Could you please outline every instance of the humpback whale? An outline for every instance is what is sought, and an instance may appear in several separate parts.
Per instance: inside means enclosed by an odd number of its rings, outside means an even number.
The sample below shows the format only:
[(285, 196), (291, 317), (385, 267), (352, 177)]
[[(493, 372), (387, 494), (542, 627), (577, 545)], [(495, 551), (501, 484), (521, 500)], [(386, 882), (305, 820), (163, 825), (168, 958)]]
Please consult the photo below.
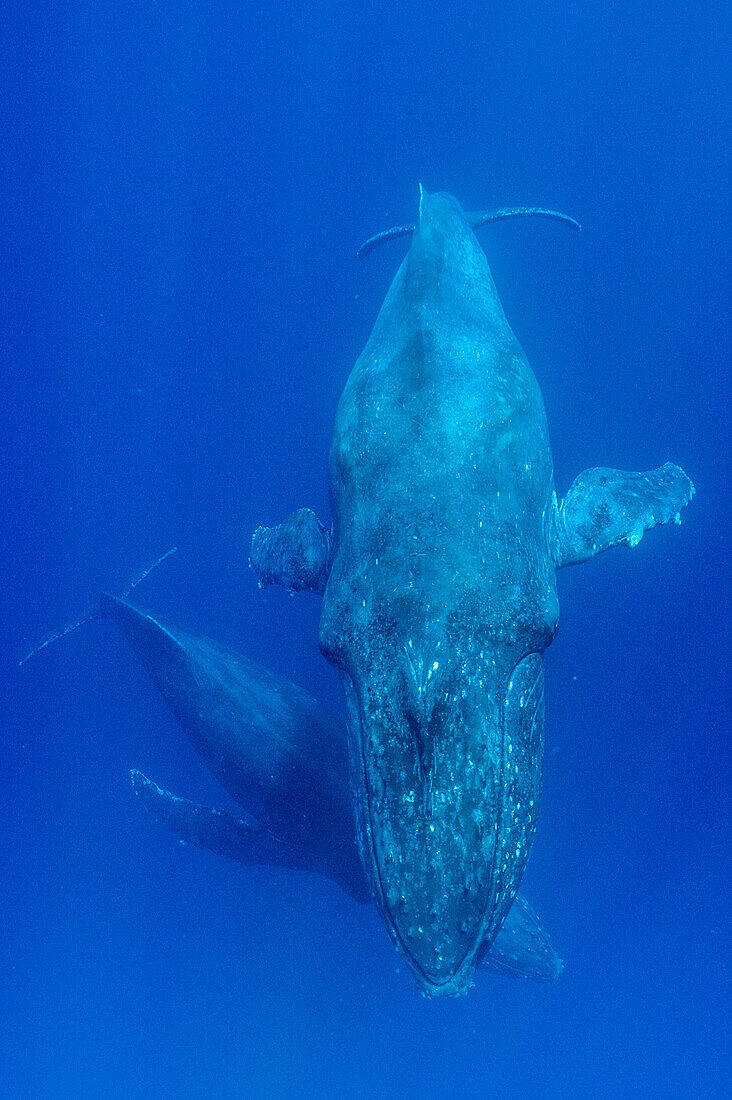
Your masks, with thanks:
[(473, 229), (500, 216), (535, 213), (577, 223), (554, 212), (534, 209), (467, 215), (450, 194), (420, 192), (418, 220), (370, 239), (363, 251), (398, 236), (412, 239), (338, 405), (328, 463), (332, 527), (302, 507), (280, 525), (256, 529), (249, 562), (261, 581), (322, 594), (319, 647), (341, 676), (347, 704), (349, 753), (358, 843), (364, 874), (393, 941), (426, 995), (461, 995), (507, 925), (534, 838), (541, 788), (544, 729), (544, 652), (559, 628), (556, 571), (619, 544), (635, 546), (647, 529), (678, 519), (695, 490), (685, 472), (670, 462), (643, 474), (596, 467), (579, 474), (562, 501), (556, 496), (546, 416), (538, 383), (502, 309), (487, 260)]

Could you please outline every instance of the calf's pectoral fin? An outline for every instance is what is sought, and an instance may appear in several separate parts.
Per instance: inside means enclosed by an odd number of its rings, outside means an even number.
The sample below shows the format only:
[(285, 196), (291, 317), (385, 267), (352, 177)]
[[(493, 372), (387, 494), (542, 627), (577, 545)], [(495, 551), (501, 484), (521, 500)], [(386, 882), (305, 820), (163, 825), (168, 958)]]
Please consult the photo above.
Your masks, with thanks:
[(154, 818), (171, 829), (181, 841), (226, 857), (248, 866), (273, 866), (322, 874), (336, 883), (354, 900), (362, 904), (371, 901), (370, 891), (357, 863), (354, 875), (331, 875), (322, 870), (322, 861), (314, 860), (310, 854), (280, 840), (267, 828), (252, 821), (244, 821), (225, 811), (198, 804), (175, 795), (154, 783), (137, 770), (132, 768), (131, 777), (134, 789), (140, 800)]
[(247, 865), (271, 865), (292, 868), (299, 867), (300, 863), (288, 846), (283, 844), (269, 831), (253, 823), (247, 823), (224, 811), (200, 805), (174, 795), (153, 782), (136, 769), (131, 769), (131, 779), (137, 796), (154, 818), (167, 826), (183, 841), (228, 857)]
[(250, 555), (250, 566), (258, 575), (261, 586), (276, 583), (291, 591), (308, 590), (323, 594), (329, 572), (331, 540), (329, 532), (310, 509), (302, 508), (295, 512), (284, 522), (272, 528), (260, 527), (253, 534)]
[(680, 467), (668, 462), (657, 469), (643, 473), (629, 472), (599, 467), (583, 471), (575, 480), (565, 498), (558, 506), (556, 520), (555, 563), (557, 567), (583, 562), (616, 544), (637, 545), (646, 530), (671, 521), (680, 522), (680, 510), (689, 503), (694, 492), (693, 484)]

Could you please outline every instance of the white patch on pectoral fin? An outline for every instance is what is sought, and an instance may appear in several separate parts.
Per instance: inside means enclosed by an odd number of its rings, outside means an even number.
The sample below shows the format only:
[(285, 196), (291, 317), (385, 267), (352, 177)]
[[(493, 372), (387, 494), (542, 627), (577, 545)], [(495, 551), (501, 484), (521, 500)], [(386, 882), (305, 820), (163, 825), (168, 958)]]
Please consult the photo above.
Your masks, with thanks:
[(557, 506), (555, 562), (557, 568), (582, 562), (617, 544), (637, 545), (647, 529), (672, 521), (679, 522), (681, 509), (688, 504), (694, 493), (693, 484), (681, 468), (671, 463), (666, 463), (657, 469), (641, 473), (621, 471), (608, 468), (592, 468), (581, 473), (575, 480), (563, 501)]

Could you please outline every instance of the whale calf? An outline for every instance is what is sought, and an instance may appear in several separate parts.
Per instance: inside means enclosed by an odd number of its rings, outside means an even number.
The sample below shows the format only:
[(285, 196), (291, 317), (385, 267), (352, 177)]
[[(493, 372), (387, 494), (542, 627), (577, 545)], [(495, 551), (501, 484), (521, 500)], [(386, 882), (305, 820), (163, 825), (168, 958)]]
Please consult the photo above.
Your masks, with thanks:
[(341, 674), (348, 714), (350, 763), (358, 841), (364, 872), (391, 937), (426, 995), (461, 995), (506, 924), (529, 856), (539, 809), (544, 735), (544, 651), (556, 634), (559, 618), (555, 570), (588, 559), (616, 544), (635, 545), (649, 528), (677, 519), (695, 490), (683, 470), (670, 463), (642, 474), (595, 467), (579, 475), (562, 501), (557, 499), (545, 411), (538, 384), (502, 308), (484, 252), (472, 230), (494, 216), (466, 214), (452, 195), (420, 191), (418, 222), (372, 237), (366, 252), (382, 240), (411, 235), (409, 247), (339, 402), (329, 456), (330, 528), (304, 507), (279, 525), (255, 531), (249, 561), (262, 582), (321, 593), (320, 650)]

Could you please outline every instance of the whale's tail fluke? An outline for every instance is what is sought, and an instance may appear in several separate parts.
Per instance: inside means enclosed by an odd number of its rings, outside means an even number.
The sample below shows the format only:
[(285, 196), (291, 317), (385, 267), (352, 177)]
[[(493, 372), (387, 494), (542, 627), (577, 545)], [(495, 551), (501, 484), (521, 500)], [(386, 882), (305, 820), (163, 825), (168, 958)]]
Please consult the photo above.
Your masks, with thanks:
[[(538, 217), (549, 218), (562, 221), (578, 231), (582, 226), (574, 219), (567, 215), (560, 212), (541, 207), (507, 207), (493, 210), (473, 212), (467, 212), (465, 216), (472, 228), (476, 229), (489, 223), (509, 218), (520, 217)], [(358, 257), (363, 260), (377, 247), (382, 243), (402, 237), (411, 235), (416, 230), (416, 224), (412, 224), (393, 227), (373, 236), (362, 244), (357, 253)]]
[[(100, 617), (101, 613), (98, 601), (92, 607), (60, 629), (55, 630), (46, 636), (18, 661), (19, 666), (23, 665), (40, 651), (74, 631), (81, 626)], [(177, 547), (172, 547), (150, 564), (137, 572), (131, 579), (120, 594), (121, 599), (126, 600), (132, 591), (158, 566), (177, 551)]]
[(578, 231), (582, 228), (581, 224), (570, 216), (561, 212), (541, 207), (508, 207), (493, 210), (467, 213), (466, 216), (470, 222), (472, 228), (475, 229), (489, 223), (509, 218), (522, 217), (542, 217), (561, 221)]
[(376, 248), (381, 244), (404, 236), (410, 236), (414, 231), (417, 226), (413, 223), (408, 225), (396, 226), (381, 232), (369, 238), (361, 245), (357, 251), (357, 255), (359, 259), (364, 260)]

